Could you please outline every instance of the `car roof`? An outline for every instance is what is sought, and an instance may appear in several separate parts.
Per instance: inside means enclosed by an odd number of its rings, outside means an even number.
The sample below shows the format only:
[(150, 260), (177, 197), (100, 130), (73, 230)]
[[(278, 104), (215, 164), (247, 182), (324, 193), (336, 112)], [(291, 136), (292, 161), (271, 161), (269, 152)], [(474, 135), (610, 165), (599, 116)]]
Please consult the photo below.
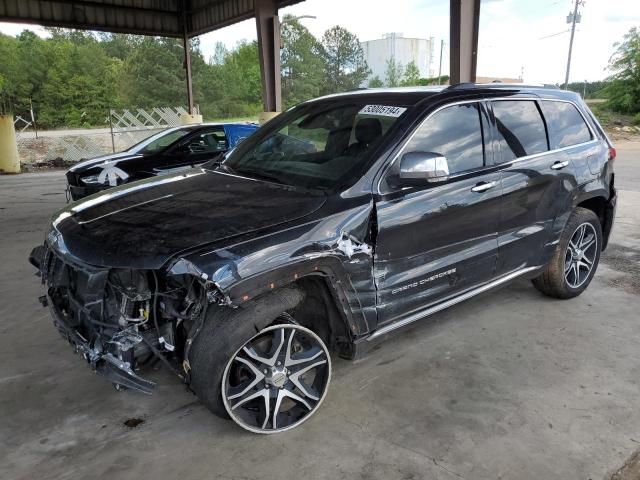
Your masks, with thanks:
[(346, 92), (328, 95), (312, 100), (312, 102), (334, 99), (348, 100), (346, 99), (360, 100), (364, 97), (369, 97), (377, 99), (390, 99), (400, 104), (414, 105), (427, 98), (437, 95), (441, 98), (452, 98), (472, 94), (485, 94), (493, 96), (501, 93), (508, 93), (509, 95), (530, 93), (543, 98), (556, 98), (576, 101), (579, 97), (576, 93), (560, 89), (554, 85), (510, 83), (492, 82), (494, 83), (462, 83), (445, 86), (423, 86), (401, 87), (367, 88), (362, 88)]
[(254, 126), (258, 125), (254, 122), (245, 121), (247, 122), (209, 122), (186, 125), (180, 126), (187, 128), (198, 128), (214, 126)]

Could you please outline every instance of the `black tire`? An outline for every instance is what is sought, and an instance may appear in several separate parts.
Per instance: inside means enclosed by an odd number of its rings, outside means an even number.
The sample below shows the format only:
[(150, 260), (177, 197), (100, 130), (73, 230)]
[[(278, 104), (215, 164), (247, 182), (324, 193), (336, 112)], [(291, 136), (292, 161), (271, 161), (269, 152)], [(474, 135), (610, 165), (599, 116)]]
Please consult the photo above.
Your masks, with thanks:
[(249, 302), (238, 309), (210, 306), (204, 325), (194, 341), (189, 354), (189, 362), (191, 369), (191, 387), (203, 404), (216, 415), (223, 418), (229, 418), (222, 399), (221, 389), (224, 370), (229, 358), (245, 343), (256, 334), (271, 324), (290, 322), (290, 317), (282, 314), (296, 307), (304, 298), (302, 292), (293, 288), (284, 288)]
[[(535, 287), (544, 294), (551, 297), (562, 299), (574, 298), (582, 293), (590, 283), (597, 269), (603, 242), (602, 227), (599, 219), (593, 211), (579, 207), (574, 210), (566, 224), (552, 258), (541, 274), (531, 281)], [(566, 273), (566, 269), (574, 260), (574, 242), (570, 243), (583, 225), (586, 231), (595, 235), (595, 246), (579, 250), (581, 259), (587, 250), (592, 257), (592, 265), (589, 271), (584, 273), (582, 279), (579, 273)], [(581, 267), (577, 266), (575, 272), (579, 272)], [(591, 226), (592, 230), (587, 227)]]

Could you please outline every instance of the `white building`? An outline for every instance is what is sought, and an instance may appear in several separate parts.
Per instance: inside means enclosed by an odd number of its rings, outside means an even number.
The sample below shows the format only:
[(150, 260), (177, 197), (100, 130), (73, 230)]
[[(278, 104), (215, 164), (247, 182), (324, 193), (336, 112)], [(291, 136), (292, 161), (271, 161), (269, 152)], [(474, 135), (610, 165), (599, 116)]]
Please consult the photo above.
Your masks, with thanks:
[(372, 73), (369, 78), (377, 77), (384, 82), (386, 74), (388, 60), (395, 58), (396, 64), (400, 64), (404, 67), (412, 61), (417, 65), (421, 78), (432, 77), (436, 75), (433, 70), (434, 60), (434, 38), (425, 39), (415, 38), (407, 38), (403, 37), (402, 33), (390, 33), (383, 35), (382, 39), (360, 42), (367, 62)]

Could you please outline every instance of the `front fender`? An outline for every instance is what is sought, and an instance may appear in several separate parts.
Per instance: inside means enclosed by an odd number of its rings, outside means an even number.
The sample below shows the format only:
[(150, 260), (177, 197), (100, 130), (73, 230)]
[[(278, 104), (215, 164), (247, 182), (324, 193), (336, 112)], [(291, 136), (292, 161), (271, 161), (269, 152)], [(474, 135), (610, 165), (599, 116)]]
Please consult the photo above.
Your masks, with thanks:
[(373, 252), (371, 226), (374, 210), (372, 201), (363, 205), (300, 225), (221, 248), (193, 253), (179, 259), (169, 268), (169, 273), (178, 274), (186, 273), (195, 275), (214, 284), (231, 306), (238, 306), (265, 293), (290, 284), (308, 275), (323, 275), (333, 290), (334, 296), (348, 321), (350, 329), (355, 338), (375, 329), (377, 317), (375, 308), (376, 292), (372, 273)]

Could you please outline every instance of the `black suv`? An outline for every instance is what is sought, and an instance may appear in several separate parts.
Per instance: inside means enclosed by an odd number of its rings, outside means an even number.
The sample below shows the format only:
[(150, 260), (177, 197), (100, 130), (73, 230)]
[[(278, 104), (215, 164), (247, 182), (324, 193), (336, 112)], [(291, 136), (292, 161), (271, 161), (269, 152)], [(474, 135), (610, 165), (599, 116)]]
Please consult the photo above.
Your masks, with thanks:
[(55, 325), (96, 371), (106, 376), (116, 387), (150, 392), (155, 383), (141, 376), (144, 364), (157, 357), (174, 371), (215, 414), (232, 418), (240, 427), (263, 434), (291, 429), (309, 418), (321, 405), (331, 378), (330, 350), (345, 358), (356, 358), (374, 339), (518, 277), (531, 278), (535, 287), (551, 297), (567, 299), (579, 295), (591, 282), (611, 230), (616, 204), (612, 163), (616, 152), (589, 110), (577, 95), (557, 89), (511, 85), (458, 85), (443, 88), (361, 90), (305, 102), (275, 118), (238, 146), (223, 162), (120, 186), (71, 204), (55, 215), (44, 245), (33, 250), (31, 260), (39, 269), (47, 291), (40, 301), (50, 306)]

